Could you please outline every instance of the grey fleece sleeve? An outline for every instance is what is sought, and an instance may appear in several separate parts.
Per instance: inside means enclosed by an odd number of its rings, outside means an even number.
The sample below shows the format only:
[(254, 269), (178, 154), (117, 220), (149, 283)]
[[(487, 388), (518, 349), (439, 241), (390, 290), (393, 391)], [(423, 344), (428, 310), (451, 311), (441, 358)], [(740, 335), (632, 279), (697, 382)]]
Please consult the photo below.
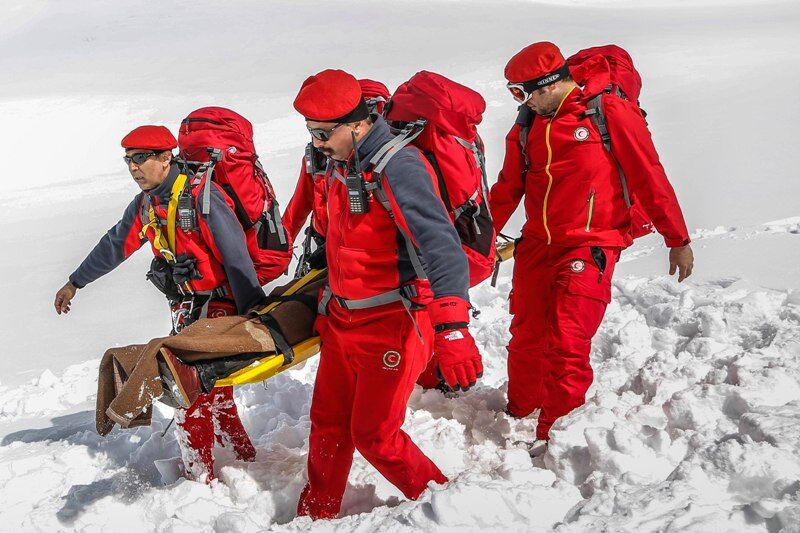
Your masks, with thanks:
[(253, 262), (248, 251), (244, 231), (216, 185), (213, 186), (211, 196), (211, 204), (208, 215), (202, 215), (208, 226), (216, 246), (220, 253), (223, 266), (233, 293), (234, 299), (239, 313), (244, 313), (264, 299), (266, 295), (259, 283)]
[(441, 200), (434, 190), (432, 177), (421, 159), (422, 155), (416, 149), (404, 149), (391, 158), (383, 172), (391, 192), (390, 196), (399, 209), (399, 215), (408, 228), (420, 252), (421, 258), (435, 297), (456, 296), (468, 301), (469, 276), (467, 260), (458, 236)]
[(107, 232), (74, 272), (69, 277), (69, 281), (77, 287), (81, 288), (113, 270), (135, 251), (139, 249), (146, 239), (133, 234), (139, 231), (139, 226), (136, 222), (142, 195), (140, 192), (127, 207), (121, 219)]

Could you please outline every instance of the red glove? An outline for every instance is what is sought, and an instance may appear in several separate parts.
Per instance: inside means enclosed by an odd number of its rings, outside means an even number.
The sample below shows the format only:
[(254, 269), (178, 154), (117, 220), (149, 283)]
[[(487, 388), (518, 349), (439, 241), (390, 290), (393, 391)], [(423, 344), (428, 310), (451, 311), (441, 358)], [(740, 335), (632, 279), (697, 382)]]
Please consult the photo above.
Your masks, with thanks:
[(483, 375), (483, 367), (480, 354), (473, 338), (468, 330), (469, 316), (469, 303), (458, 297), (451, 296), (434, 299), (428, 308), (431, 321), (435, 328), (434, 352), (438, 361), (438, 370), (447, 385), (454, 390), (468, 390)]

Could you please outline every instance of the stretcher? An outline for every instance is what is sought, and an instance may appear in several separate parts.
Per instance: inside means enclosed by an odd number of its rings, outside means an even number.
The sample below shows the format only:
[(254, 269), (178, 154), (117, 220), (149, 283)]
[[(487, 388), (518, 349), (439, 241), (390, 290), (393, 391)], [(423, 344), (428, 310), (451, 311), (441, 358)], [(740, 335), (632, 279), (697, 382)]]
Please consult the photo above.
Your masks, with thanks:
[[(236, 371), (225, 377), (217, 380), (215, 386), (233, 386), (254, 383), (266, 380), (305, 361), (318, 354), (320, 350), (319, 336), (314, 336), (293, 346), (294, 357), (290, 363), (286, 364), (284, 354), (271, 354), (252, 363), (248, 366)], [(314, 269), (296, 280), (289, 287), (282, 295), (290, 296), (305, 286), (327, 275), (327, 269)], [(257, 311), (257, 315), (264, 315), (276, 307), (281, 302), (274, 302)]]
[[(253, 362), (248, 366), (234, 372), (228, 376), (218, 379), (216, 383), (216, 387), (243, 385), (266, 380), (302, 363), (318, 354), (320, 346), (319, 337), (315, 336), (305, 340), (293, 346), (294, 358), (290, 364), (284, 364), (284, 356), (280, 354), (272, 354)], [(327, 269), (312, 270), (305, 275), (299, 278), (284, 292), (284, 296), (289, 296), (308, 284), (319, 279), (327, 274)], [(511, 259), (514, 255), (515, 241), (509, 240), (497, 244), (497, 259), (498, 263)], [(265, 314), (274, 308), (279, 302), (275, 302), (260, 310), (258, 314)]]
[[(319, 353), (320, 347), (319, 336), (314, 336), (293, 346), (294, 358), (290, 363), (286, 364), (283, 354), (270, 354), (231, 374), (216, 381), (216, 386), (233, 386), (261, 382), (302, 363)], [(282, 295), (287, 296), (291, 295), (310, 283), (314, 282), (327, 275), (327, 269), (316, 269), (297, 279)], [(497, 244), (497, 259), (498, 263), (506, 261), (513, 257), (515, 241), (509, 240)], [(275, 302), (259, 310), (258, 314), (265, 314), (274, 308), (280, 302)]]
[[(153, 402), (158, 400), (173, 406), (193, 403), (190, 397), (200, 389), (209, 390), (216, 386), (235, 386), (264, 381), (309, 359), (320, 352), (320, 339), (314, 333), (313, 325), (316, 314), (317, 293), (326, 283), (327, 269), (315, 269), (272, 292), (272, 302), (253, 315), (200, 319), (177, 334), (153, 339), (147, 343), (112, 347), (103, 355), (98, 372), (98, 387), (96, 411), (96, 426), (99, 434), (106, 435), (117, 424), (124, 428), (150, 424)], [(513, 256), (513, 242), (498, 243), (498, 263)], [(183, 403), (177, 400), (173, 384), (176, 388)]]

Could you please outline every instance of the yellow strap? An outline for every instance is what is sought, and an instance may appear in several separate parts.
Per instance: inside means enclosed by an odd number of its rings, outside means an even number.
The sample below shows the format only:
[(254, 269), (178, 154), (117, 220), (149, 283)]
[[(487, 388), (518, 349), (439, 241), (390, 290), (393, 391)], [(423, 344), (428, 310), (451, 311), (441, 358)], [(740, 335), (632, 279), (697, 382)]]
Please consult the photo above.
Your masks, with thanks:
[(152, 243), (157, 250), (169, 252), (174, 259), (174, 255), (167, 242), (162, 232), (155, 213), (154, 209), (151, 205), (148, 209), (148, 213), (149, 219), (147, 224), (145, 224), (139, 234), (140, 238), (147, 238), (147, 229), (152, 228), (154, 236)]
[[(297, 279), (281, 296), (288, 296), (295, 293), (305, 286), (319, 278), (327, 273), (327, 269), (313, 269), (302, 277)], [(256, 311), (255, 310), (256, 315), (264, 315), (276, 307), (281, 301), (277, 301), (271, 303)]]
[(167, 209), (167, 237), (170, 251), (176, 254), (176, 236), (176, 219), (179, 197), (184, 188), (187, 178), (186, 174), (181, 173), (177, 177), (173, 185), (169, 202)]
[(162, 252), (168, 251), (174, 260), (176, 249), (176, 220), (179, 197), (183, 189), (187, 179), (186, 174), (179, 174), (176, 179), (173, 185), (170, 198), (167, 209), (167, 236), (165, 240), (161, 226), (158, 222), (154, 209), (151, 204), (148, 208), (149, 221), (143, 227), (139, 234), (139, 238), (146, 238), (147, 228), (152, 228), (154, 233), (153, 246)]

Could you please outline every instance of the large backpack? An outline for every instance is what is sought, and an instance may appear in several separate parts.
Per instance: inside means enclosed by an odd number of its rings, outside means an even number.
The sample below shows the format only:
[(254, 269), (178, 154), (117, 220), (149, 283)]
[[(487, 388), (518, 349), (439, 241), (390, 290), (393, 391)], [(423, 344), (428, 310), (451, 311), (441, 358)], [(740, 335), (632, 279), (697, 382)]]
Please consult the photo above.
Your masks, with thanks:
[[(624, 201), (630, 210), (631, 222), (630, 234), (634, 239), (653, 232), (652, 222), (642, 207), (629, 192), (626, 177), (612, 149), (612, 141), (608, 128), (607, 118), (603, 108), (603, 98), (609, 95), (633, 102), (638, 106), (642, 85), (641, 77), (634, 65), (632, 59), (626, 50), (616, 45), (605, 45), (581, 50), (566, 59), (571, 75), (577, 84), (584, 85), (590, 72), (585, 67), (601, 55), (610, 66), (610, 84), (588, 100), (586, 115), (590, 117), (598, 129), (604, 146), (617, 166)], [(522, 125), (520, 141), (524, 155), (533, 114), (528, 107), (522, 105), (517, 122)], [(642, 116), (646, 117), (646, 112), (639, 107)]]
[(491, 275), (495, 262), (495, 234), (486, 198), (488, 194), (483, 145), (475, 127), (481, 122), (486, 103), (480, 94), (441, 75), (421, 70), (397, 89), (386, 106), (384, 115), (396, 134), (395, 138), (384, 146), (370, 162), (376, 173), (382, 172), (392, 155), (405, 145), (412, 144), (422, 151), (436, 174), (440, 195), (458, 234), (469, 264), (470, 286), (476, 285)]
[[(291, 245), (283, 228), (278, 204), (274, 191), (255, 151), (252, 125), (248, 120), (231, 110), (220, 107), (205, 107), (193, 111), (181, 123), (178, 140), (178, 161), (188, 178), (188, 184), (197, 185), (205, 177), (206, 185), (201, 193), (203, 197), (202, 206), (205, 216), (210, 208), (211, 180), (219, 185), (233, 201), (236, 215), (245, 232), (250, 255), (253, 260), (259, 280), (263, 284), (277, 277), (286, 267), (291, 259)], [(283, 264), (283, 268), (275, 269), (278, 264)]]

